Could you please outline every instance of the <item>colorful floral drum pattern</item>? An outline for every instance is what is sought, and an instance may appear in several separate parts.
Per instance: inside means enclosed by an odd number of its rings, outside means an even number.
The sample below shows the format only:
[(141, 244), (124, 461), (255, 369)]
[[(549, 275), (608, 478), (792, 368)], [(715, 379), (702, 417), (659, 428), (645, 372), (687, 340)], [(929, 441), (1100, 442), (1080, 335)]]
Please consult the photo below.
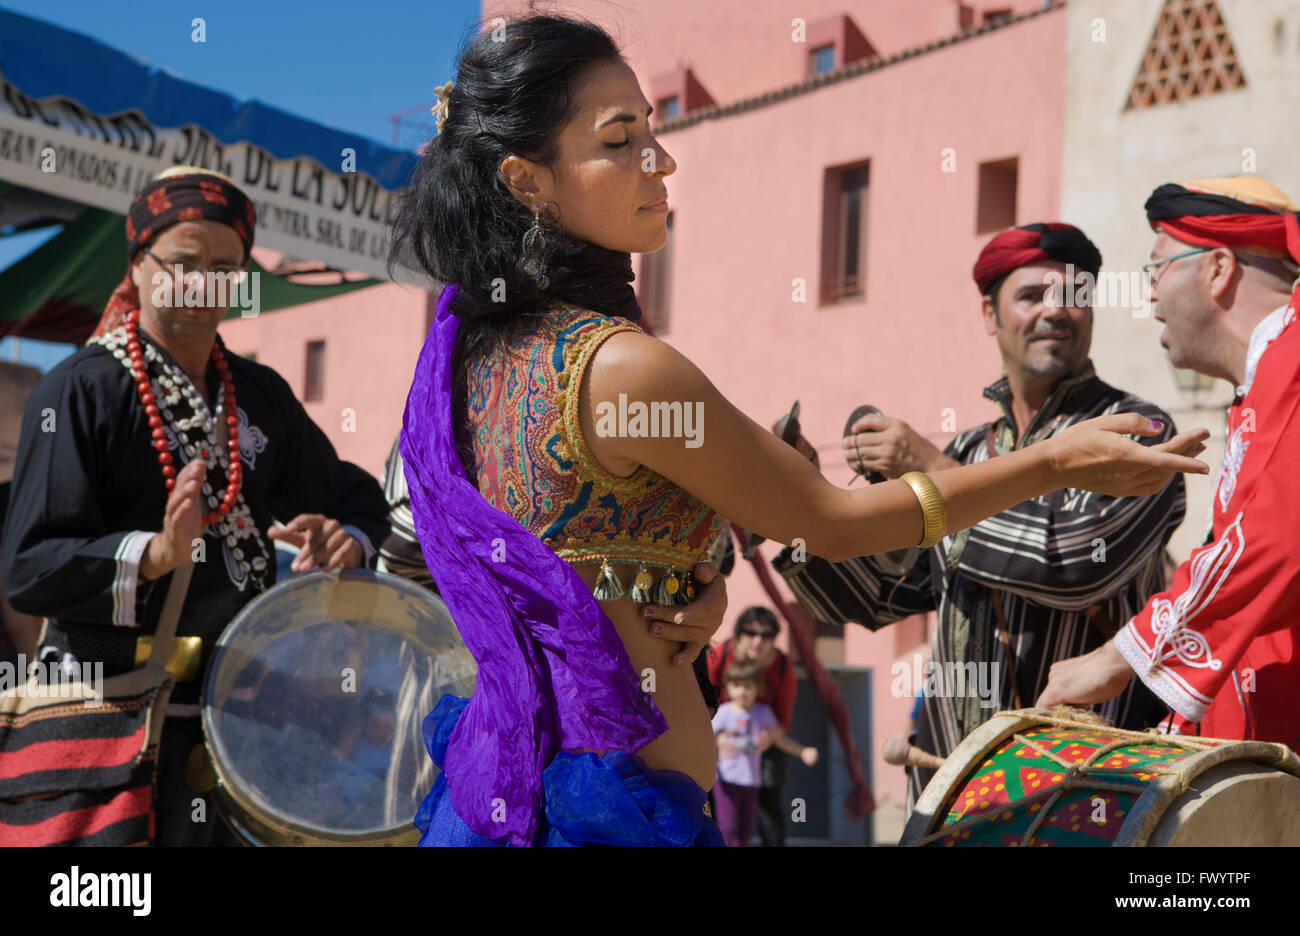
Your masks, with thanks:
[(1202, 738), (1194, 749), (1158, 735), (1138, 739), (1128, 732), (1047, 725), (1026, 730), (1005, 741), (956, 787), (956, 795), (947, 803), (944, 824), (926, 844), (934, 846), (1110, 846), (1115, 842), (1121, 826), (1150, 783), (1175, 763), (1195, 755), (1207, 745)]

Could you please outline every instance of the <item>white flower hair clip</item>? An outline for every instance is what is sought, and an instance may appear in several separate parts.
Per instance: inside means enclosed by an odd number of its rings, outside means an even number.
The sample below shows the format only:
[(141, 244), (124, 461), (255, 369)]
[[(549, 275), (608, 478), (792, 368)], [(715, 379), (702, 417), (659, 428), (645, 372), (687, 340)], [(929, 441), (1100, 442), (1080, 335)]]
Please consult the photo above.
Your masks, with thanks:
[(444, 125), (449, 115), (449, 101), (454, 82), (449, 80), (443, 85), (432, 90), (439, 101), (431, 109), (431, 113), (435, 119), (436, 129), (440, 135)]

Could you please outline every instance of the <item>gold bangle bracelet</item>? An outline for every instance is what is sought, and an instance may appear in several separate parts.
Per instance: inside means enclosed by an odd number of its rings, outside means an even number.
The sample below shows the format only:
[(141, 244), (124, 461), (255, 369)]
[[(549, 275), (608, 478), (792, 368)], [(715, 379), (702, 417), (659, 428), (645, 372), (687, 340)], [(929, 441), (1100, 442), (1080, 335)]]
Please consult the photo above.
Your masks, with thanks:
[(947, 509), (943, 496), (931, 478), (923, 472), (913, 471), (902, 475), (900, 479), (909, 485), (917, 498), (922, 511), (924, 523), (923, 534), (918, 546), (922, 548), (928, 548), (935, 545), (943, 539), (947, 531)]

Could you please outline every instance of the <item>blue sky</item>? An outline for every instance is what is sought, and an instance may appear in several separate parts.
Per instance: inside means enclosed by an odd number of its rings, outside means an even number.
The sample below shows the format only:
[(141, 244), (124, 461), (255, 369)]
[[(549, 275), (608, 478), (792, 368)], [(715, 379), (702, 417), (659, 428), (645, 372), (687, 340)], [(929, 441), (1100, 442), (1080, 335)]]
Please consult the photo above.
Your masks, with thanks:
[[(325, 124), (391, 143), (389, 115), (432, 100), (432, 88), (454, 77), (454, 57), (463, 40), (478, 27), (479, 0), (372, 0), (362, 3), (333, 0), (226, 0), (220, 3), (177, 4), (172, 0), (132, 0), (128, 3), (106, 3), (101, 0), (2, 0), (1, 7), (86, 34), (191, 80), (245, 99), (254, 98)], [(191, 20), (198, 16), (206, 20), (206, 43), (191, 42)]]
[[(454, 77), (455, 55), (463, 43), (478, 28), (479, 0), (372, 0), (366, 3), (344, 3), (337, 0), (232, 0), (211, 4), (177, 4), (172, 0), (132, 0), (128, 3), (106, 3), (101, 0), (2, 0), (0, 7), (86, 34), (193, 81), (244, 99), (254, 98), (315, 121), (392, 144), (391, 115), (432, 101), (432, 88)], [(0, 270), (38, 246), (50, 234), (42, 233), (0, 240)], [(22, 357), (46, 369), (53, 354), (24, 341)], [(191, 42), (191, 21), (198, 16), (206, 21), (206, 44)], [(9, 341), (0, 341), (0, 358), (9, 359), (12, 349)]]

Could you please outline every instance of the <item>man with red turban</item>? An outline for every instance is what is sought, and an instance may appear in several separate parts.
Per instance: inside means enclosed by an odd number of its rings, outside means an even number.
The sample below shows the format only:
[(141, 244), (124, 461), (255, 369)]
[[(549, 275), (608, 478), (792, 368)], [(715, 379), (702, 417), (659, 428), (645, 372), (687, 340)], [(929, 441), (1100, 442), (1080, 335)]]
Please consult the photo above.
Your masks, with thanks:
[[(299, 547), (295, 569), (357, 567), (367, 563), (388, 532), (383, 492), (370, 474), (341, 459), (275, 370), (227, 351), (217, 331), (231, 300), (216, 287), (238, 283), (250, 258), (257, 214), (248, 197), (220, 173), (178, 166), (146, 185), (133, 200), (126, 224), (128, 269), (91, 341), (44, 376), (27, 400), (0, 556), (1, 577), (14, 608), (48, 618), (38, 653), (47, 665), (101, 662), (105, 678), (132, 670), (145, 657), (174, 571), (194, 563), (172, 653), (177, 675), (159, 745), (156, 840), (161, 844), (233, 843), (218, 817), (194, 821), (192, 799), (202, 792), (186, 777), (192, 751), (201, 756), (200, 692), (218, 637), (237, 612), (276, 582), (276, 538)], [(126, 816), (94, 838), (94, 843), (128, 844), (147, 838), (147, 814)], [(57, 815), (57, 798), (26, 803), (22, 822), (40, 823)]]
[[(1114, 498), (1077, 490), (1061, 490), (1020, 504), (899, 563), (897, 557), (862, 557), (834, 564), (813, 556), (798, 562), (789, 548), (776, 561), (794, 593), (815, 618), (835, 623), (853, 621), (873, 630), (914, 614), (938, 610), (930, 673), (987, 673), (993, 685), (956, 685), (947, 680), (895, 679), (896, 693), (923, 695), (916, 719), (917, 746), (946, 758), (968, 733), (999, 710), (1029, 705), (1046, 684), (1050, 664), (1102, 645), (1163, 583), (1164, 546), (1184, 517), (1184, 484), (1176, 477), (1160, 493), (1147, 497)], [(857, 420), (842, 443), (853, 468), (896, 478), (911, 470), (932, 471), (983, 461), (1050, 437), (1083, 420), (1114, 413), (1138, 412), (1163, 425), (1162, 434), (1139, 441), (1156, 445), (1175, 434), (1171, 418), (1159, 409), (1099, 380), (1088, 357), (1092, 332), (1091, 290), (1101, 266), (1101, 254), (1081, 230), (1066, 223), (1035, 223), (1003, 232), (986, 244), (973, 268), (987, 334), (997, 341), (1006, 375), (984, 391), (1001, 409), (1000, 419), (963, 431), (942, 451), (900, 419), (873, 415)], [(1139, 684), (1101, 709), (1115, 724), (1144, 729), (1167, 712), (1159, 700)], [(932, 772), (918, 769), (911, 776), (911, 796), (919, 794)]]
[(1266, 740), (1300, 747), (1300, 662), (1296, 650), (1300, 636), (1300, 502), (1295, 481), (1300, 460), (1300, 328), (1293, 324), (1300, 304), (1300, 208), (1273, 184), (1257, 178), (1234, 177), (1161, 185), (1146, 202), (1147, 218), (1157, 235), (1151, 252), (1149, 297), (1158, 302), (1157, 320), (1166, 324), (1160, 339), (1175, 365), (1231, 381), (1237, 392), (1228, 414), (1225, 455), (1213, 489), (1211, 533), (1177, 570), (1171, 589), (1154, 596), (1107, 644), (1087, 655), (1056, 664), (1039, 704), (1098, 701), (1124, 691), (1134, 674), (1177, 713), (1171, 730), (1224, 738)]

